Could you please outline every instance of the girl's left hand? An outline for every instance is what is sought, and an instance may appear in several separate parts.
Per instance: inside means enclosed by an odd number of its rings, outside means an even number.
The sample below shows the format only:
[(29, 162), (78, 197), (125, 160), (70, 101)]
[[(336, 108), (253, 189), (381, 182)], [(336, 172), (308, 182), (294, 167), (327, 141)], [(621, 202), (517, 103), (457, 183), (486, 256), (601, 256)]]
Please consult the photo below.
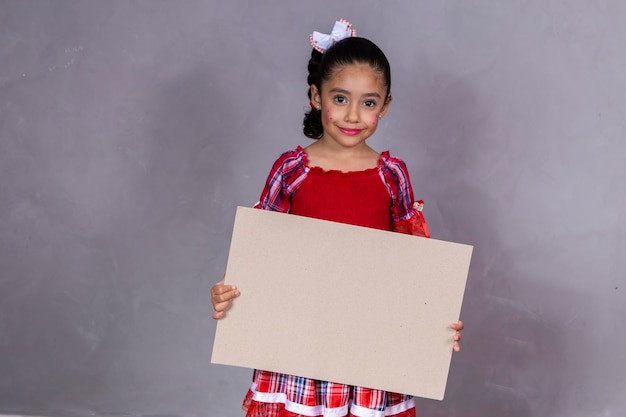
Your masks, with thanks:
[(457, 323), (453, 323), (449, 326), (456, 331), (453, 337), (453, 339), (454, 343), (453, 348), (455, 352), (459, 352), (460, 350), (460, 342), (462, 338), (461, 330), (465, 327), (464, 326), (463, 322), (459, 320)]

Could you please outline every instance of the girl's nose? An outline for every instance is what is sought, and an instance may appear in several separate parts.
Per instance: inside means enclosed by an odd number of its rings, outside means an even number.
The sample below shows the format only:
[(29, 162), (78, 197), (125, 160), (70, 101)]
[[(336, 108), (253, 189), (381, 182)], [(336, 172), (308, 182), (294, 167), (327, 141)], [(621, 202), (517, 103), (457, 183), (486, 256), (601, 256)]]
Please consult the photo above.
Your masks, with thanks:
[(346, 110), (345, 121), (353, 123), (355, 123), (359, 121), (359, 112), (358, 105), (355, 103), (351, 103)]

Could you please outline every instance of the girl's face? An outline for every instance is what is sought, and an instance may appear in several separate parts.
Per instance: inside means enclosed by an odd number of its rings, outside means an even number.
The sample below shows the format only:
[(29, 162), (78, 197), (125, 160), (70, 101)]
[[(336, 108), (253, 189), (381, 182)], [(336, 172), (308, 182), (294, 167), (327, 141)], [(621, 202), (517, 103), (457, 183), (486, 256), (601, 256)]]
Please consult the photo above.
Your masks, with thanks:
[(341, 146), (343, 148), (353, 148), (365, 145), (365, 141), (375, 132), (380, 118), (386, 113), (391, 97), (386, 98), (387, 90), (380, 73), (367, 64), (351, 64), (336, 69), (331, 77), (322, 84), (320, 92), (314, 84), (312, 88), (312, 103), (321, 108), (321, 115), (324, 133), (320, 141), (324, 141)]

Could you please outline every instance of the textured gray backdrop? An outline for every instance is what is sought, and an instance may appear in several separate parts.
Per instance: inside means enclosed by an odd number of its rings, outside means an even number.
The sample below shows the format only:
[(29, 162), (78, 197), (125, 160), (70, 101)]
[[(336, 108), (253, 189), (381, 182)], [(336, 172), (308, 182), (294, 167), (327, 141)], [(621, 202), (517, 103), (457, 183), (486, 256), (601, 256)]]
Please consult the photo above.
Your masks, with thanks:
[(392, 62), (394, 103), (371, 144), (403, 157), (409, 166), (417, 197), (426, 199), (426, 214), (434, 237), (476, 245), (462, 315), (467, 324), (462, 353), (454, 355), (445, 401), (418, 400), (419, 416), (609, 417), (626, 415), (626, 259), (626, 121), (626, 3), (620, 0), (418, 1), (142, 1), (0, 0), (0, 414), (23, 413), (68, 416), (240, 416), (239, 405), (250, 378), (250, 370), (209, 365), (215, 323), (210, 318), (209, 289), (223, 274), (235, 206), (254, 204), (273, 160), (283, 151), (310, 142), (300, 134), (301, 114), (307, 106), (305, 78), (311, 30), (329, 31), (335, 18), (350, 18), (358, 32), (379, 44)]

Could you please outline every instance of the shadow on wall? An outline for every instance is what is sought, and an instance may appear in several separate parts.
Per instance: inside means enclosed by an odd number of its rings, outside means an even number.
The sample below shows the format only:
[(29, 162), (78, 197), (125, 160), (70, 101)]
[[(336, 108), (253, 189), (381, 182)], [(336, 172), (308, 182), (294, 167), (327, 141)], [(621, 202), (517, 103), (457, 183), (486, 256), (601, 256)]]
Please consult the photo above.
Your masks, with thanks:
[(435, 238), (469, 243), (475, 246), (461, 317), (467, 324), (461, 352), (453, 356), (445, 401), (441, 403), (421, 399), (417, 400), (418, 415), (471, 417), (500, 416), (526, 417), (550, 414), (558, 387), (568, 382), (554, 370), (560, 356), (561, 344), (556, 324), (546, 322), (541, 316), (529, 309), (514, 288), (513, 282), (537, 281), (528, 277), (510, 275), (516, 262), (512, 254), (503, 256), (497, 230), (501, 213), (499, 203), (486, 192), (480, 178), (485, 157), (496, 157), (505, 146), (487, 135), (489, 109), (468, 81), (439, 71), (423, 62), (419, 73), (428, 80), (414, 95), (425, 98), (412, 118), (420, 128), (420, 141), (415, 144), (418, 153), (425, 151), (430, 159), (423, 166), (419, 176), (430, 179), (430, 184), (419, 184), (429, 194), (434, 196), (429, 202), (427, 215)]

